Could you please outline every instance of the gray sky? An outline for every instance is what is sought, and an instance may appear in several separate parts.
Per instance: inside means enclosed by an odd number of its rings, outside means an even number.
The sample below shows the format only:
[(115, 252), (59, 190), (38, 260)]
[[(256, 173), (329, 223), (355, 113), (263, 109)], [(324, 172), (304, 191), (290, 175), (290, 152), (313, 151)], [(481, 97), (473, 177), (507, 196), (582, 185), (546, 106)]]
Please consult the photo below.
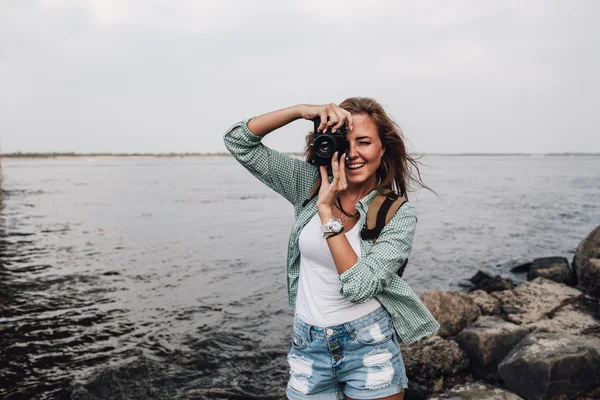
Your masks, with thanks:
[[(0, 0), (0, 140), (2, 151), (151, 152), (222, 152), (222, 133), (236, 121), (293, 104), (339, 102), (350, 96), (374, 96), (402, 127), (412, 149), (419, 152), (600, 152), (600, 23), (600, 1), (389, 1), (277, 0), (253, 1), (201, 0), (177, 1), (120, 0), (18, 0)], [(298, 121), (268, 136), (266, 144), (283, 151), (301, 151), (310, 122)]]

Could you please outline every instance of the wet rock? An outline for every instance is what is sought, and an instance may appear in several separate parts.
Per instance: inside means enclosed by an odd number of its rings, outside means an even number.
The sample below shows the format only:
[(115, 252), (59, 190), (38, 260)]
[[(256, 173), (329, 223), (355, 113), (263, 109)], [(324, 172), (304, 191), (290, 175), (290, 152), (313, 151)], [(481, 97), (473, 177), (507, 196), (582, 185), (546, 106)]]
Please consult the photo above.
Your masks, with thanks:
[(503, 278), (498, 275), (493, 277), (490, 275), (482, 271), (478, 271), (474, 276), (469, 279), (473, 284), (475, 286), (470, 290), (483, 290), (489, 293), (497, 291), (509, 290), (515, 287), (515, 283), (511, 280), (506, 278)]
[(500, 300), (502, 309), (507, 315), (508, 320), (517, 324), (526, 324), (536, 322), (545, 318), (545, 315), (554, 308), (561, 304), (562, 301), (581, 294), (579, 290), (560, 283), (541, 278), (536, 278), (535, 280), (522, 283), (517, 289), (491, 293), (493, 296)]
[(428, 400), (509, 400), (524, 400), (516, 394), (505, 389), (482, 383), (473, 382), (455, 386), (449, 392), (439, 395), (433, 396)]
[(455, 342), (444, 339), (439, 336), (433, 336), (416, 343), (402, 348), (402, 355), (408, 378), (413, 381), (423, 384), (427, 387), (432, 387), (437, 380), (443, 376), (452, 376), (457, 375), (469, 368), (469, 362), (466, 354)]
[(500, 314), (502, 311), (500, 306), (500, 302), (497, 298), (492, 296), (486, 292), (482, 290), (477, 290), (467, 294), (475, 303), (480, 309), (482, 315), (491, 315)]
[(599, 287), (598, 291), (600, 291), (600, 262), (587, 263), (585, 262), (591, 259), (600, 259), (600, 226), (598, 226), (586, 237), (582, 241), (577, 248), (572, 264), (573, 269), (577, 278), (577, 285), (582, 288), (586, 289), (590, 289), (594, 287)]
[(570, 285), (576, 284), (574, 274), (570, 267), (567, 259), (563, 257), (546, 257), (535, 259), (532, 264), (532, 265), (527, 274), (527, 279), (532, 280), (538, 277), (542, 277), (553, 281)]
[(511, 270), (510, 268), (510, 272), (515, 273), (527, 273), (530, 269), (533, 264), (531, 262), (527, 262), (529, 263), (522, 264), (512, 268)]
[(441, 326), (438, 335), (442, 337), (453, 336), (457, 334), (480, 315), (480, 309), (470, 297), (466, 293), (450, 292), (445, 292), (434, 290), (429, 290), (421, 295), (421, 299), (426, 306)]
[(537, 332), (528, 335), (514, 348), (500, 364), (498, 370), (501, 377), (507, 387), (530, 400), (559, 400), (571, 398), (583, 391), (596, 387), (600, 382), (600, 339), (559, 335), (553, 333)]
[(518, 343), (530, 332), (529, 328), (517, 325), (503, 320), (497, 317), (485, 316), (480, 316), (474, 324), (466, 328), (456, 336), (456, 340), (462, 349), (466, 352), (471, 363), (471, 370), (480, 375), (487, 377), (498, 377), (497, 369), (498, 365), (514, 347)]

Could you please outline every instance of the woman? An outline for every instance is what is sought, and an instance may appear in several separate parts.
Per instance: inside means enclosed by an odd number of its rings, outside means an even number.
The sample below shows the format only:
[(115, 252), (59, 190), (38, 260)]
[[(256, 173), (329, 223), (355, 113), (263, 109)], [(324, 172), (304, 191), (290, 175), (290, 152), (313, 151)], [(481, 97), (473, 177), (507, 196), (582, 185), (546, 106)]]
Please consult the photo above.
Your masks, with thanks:
[[(375, 243), (360, 238), (359, 228), (364, 226), (369, 205), (380, 189), (393, 189), (400, 195), (407, 196), (407, 185), (411, 179), (421, 183), (410, 175), (409, 165), (417, 166), (406, 152), (400, 130), (375, 100), (366, 98), (350, 98), (338, 105), (298, 105), (268, 113), (236, 124), (224, 134), (226, 147), (238, 161), (261, 181), (291, 202), (294, 208), (295, 220), (289, 240), (287, 266), (289, 307), (294, 311), (294, 334), (291, 349), (287, 357), (290, 367), (290, 377), (286, 395), (291, 399), (403, 399), (407, 380), (398, 342), (409, 344), (435, 333), (440, 326), (414, 293), (396, 273), (409, 256), (417, 218), (414, 207), (406, 202), (382, 230)], [(285, 156), (259, 143), (265, 135), (297, 119), (311, 120), (321, 117), (317, 132), (337, 131), (347, 126), (348, 154), (332, 156), (331, 165), (332, 181), (325, 166), (317, 167), (308, 162)], [(313, 134), (309, 134), (305, 154), (311, 156)]]

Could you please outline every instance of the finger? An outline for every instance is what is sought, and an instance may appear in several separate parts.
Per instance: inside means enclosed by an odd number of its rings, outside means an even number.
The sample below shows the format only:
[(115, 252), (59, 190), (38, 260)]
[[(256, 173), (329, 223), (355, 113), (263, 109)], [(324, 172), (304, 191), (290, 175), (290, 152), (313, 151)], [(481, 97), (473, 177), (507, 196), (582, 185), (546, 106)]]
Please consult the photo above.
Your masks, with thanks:
[(317, 132), (321, 132), (325, 129), (327, 121), (327, 115), (324, 109), (319, 114), (320, 120), (320, 124), (318, 128), (317, 127)]
[(346, 116), (341, 108), (336, 109), (336, 116), (337, 114), (338, 121), (332, 128), (333, 131), (336, 131), (340, 129), (345, 125), (347, 120)]
[(353, 125), (352, 114), (349, 112), (344, 110), (345, 112), (346, 118), (348, 123), (347, 124), (348, 129), (351, 130), (353, 129)]
[(346, 168), (346, 163), (345, 159), (346, 157), (346, 153), (344, 152), (340, 158), (339, 169), (340, 183), (344, 190), (347, 186), (346, 173), (345, 166)]
[(329, 119), (327, 122), (327, 129), (331, 128), (339, 122), (339, 118), (337, 114), (333, 111), (331, 111), (328, 115)]
[(321, 181), (321, 187), (327, 188), (330, 185), (328, 175), (326, 166), (321, 165), (319, 168), (320, 169)]
[(339, 178), (339, 168), (338, 155), (338, 151), (334, 152), (331, 162), (333, 178), (334, 178), (332, 183), (337, 183), (337, 179)]

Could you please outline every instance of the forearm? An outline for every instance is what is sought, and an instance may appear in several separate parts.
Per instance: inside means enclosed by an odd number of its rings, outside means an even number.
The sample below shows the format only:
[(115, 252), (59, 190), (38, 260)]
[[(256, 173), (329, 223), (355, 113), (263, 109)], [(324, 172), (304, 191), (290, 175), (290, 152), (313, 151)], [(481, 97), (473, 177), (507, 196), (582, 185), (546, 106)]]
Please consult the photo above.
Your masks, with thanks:
[(274, 111), (252, 118), (247, 125), (249, 130), (255, 135), (261, 137), (298, 119), (303, 118), (303, 110), (302, 105), (296, 105), (290, 107)]
[[(334, 236), (326, 240), (333, 258), (337, 270), (340, 275), (356, 264), (358, 257), (354, 250), (351, 246), (346, 236), (342, 233)], [(321, 219), (321, 223), (324, 224), (333, 216), (332, 212), (319, 211), (319, 215)]]

